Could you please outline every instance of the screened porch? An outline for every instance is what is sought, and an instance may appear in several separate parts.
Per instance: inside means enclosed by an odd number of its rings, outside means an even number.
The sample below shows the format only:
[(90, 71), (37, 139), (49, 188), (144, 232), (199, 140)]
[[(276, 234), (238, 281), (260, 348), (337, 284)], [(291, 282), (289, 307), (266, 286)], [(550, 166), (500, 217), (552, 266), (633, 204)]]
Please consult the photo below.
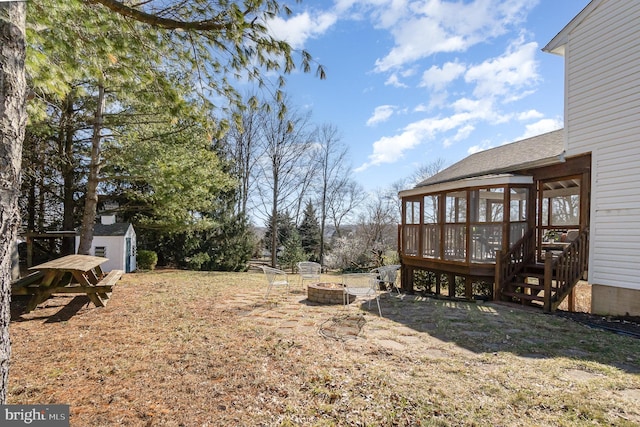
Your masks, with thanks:
[(403, 198), (403, 218), (401, 252), (404, 256), (419, 259), (469, 264), (490, 264), (495, 263), (497, 251), (507, 248), (520, 239), (533, 224), (531, 204), (536, 200), (532, 197), (533, 187), (531, 177), (528, 183), (514, 183), (513, 181), (526, 181), (525, 177), (508, 177), (501, 180), (494, 178), (492, 185), (456, 189), (452, 188)]
[(469, 297), (469, 282), (491, 283), (495, 282), (497, 258), (526, 243), (526, 252), (532, 254), (530, 265), (542, 264), (547, 254), (560, 254), (588, 227), (589, 219), (590, 157), (584, 156), (555, 165), (521, 171), (521, 175), (512, 174), (488, 175), (420, 186), (400, 193), (402, 201), (402, 223), (399, 229), (399, 251), (403, 268), (403, 288), (413, 290), (413, 272), (421, 270), (447, 276), (449, 281), (464, 279)]

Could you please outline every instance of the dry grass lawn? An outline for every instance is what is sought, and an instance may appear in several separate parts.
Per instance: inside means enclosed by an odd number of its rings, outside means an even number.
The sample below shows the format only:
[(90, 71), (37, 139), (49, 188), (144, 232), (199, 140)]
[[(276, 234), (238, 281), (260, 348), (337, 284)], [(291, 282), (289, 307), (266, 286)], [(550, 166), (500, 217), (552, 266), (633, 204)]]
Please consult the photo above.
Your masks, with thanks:
[(347, 309), (340, 306), (310, 304), (299, 285), (290, 295), (279, 290), (265, 302), (265, 279), (261, 273), (207, 273), (162, 271), (124, 275), (106, 308), (96, 309), (83, 297), (55, 297), (28, 315), (15, 316), (10, 329), (13, 347), (8, 404), (70, 404), (71, 426), (576, 426), (595, 425), (636, 426), (640, 424), (640, 340), (586, 327), (564, 318), (491, 303), (463, 303), (405, 295), (401, 297), (385, 294), (380, 297), (384, 318), (378, 317), (376, 306), (356, 303)]

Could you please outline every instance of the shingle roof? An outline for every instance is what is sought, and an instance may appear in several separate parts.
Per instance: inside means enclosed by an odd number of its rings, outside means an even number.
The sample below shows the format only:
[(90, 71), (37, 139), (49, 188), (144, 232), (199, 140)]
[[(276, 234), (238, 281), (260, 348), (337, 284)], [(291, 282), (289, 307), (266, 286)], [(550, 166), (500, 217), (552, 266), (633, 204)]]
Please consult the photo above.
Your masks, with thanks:
[(131, 223), (122, 223), (106, 224), (94, 224), (94, 236), (125, 236)]
[(416, 188), (467, 178), (496, 174), (512, 173), (545, 162), (552, 163), (561, 162), (559, 157), (564, 151), (564, 131), (561, 129), (533, 137), (476, 153), (471, 155), (416, 185)]

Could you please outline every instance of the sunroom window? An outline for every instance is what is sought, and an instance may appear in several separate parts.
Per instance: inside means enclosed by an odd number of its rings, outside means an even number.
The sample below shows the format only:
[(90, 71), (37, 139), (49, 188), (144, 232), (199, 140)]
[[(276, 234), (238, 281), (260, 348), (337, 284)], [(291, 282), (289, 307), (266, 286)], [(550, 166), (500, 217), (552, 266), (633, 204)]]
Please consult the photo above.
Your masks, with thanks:
[(529, 188), (512, 188), (510, 191), (510, 246), (512, 246), (525, 235), (527, 228), (527, 202), (529, 195)]
[(470, 242), (470, 262), (491, 262), (495, 261), (495, 252), (502, 247), (502, 223), (504, 216), (504, 188), (484, 188), (470, 191), (470, 225), (471, 229)]
[(405, 226), (403, 228), (404, 254), (411, 256), (418, 256), (419, 235), (420, 219), (420, 201), (405, 201)]
[(447, 193), (445, 197), (445, 214), (444, 237), (444, 256), (446, 260), (466, 261), (466, 229), (467, 207), (467, 195), (466, 191), (455, 192)]
[(424, 197), (423, 202), (424, 210), (423, 219), (424, 217), (423, 236), (423, 258), (440, 258), (440, 235), (439, 212), (439, 195), (429, 195)]

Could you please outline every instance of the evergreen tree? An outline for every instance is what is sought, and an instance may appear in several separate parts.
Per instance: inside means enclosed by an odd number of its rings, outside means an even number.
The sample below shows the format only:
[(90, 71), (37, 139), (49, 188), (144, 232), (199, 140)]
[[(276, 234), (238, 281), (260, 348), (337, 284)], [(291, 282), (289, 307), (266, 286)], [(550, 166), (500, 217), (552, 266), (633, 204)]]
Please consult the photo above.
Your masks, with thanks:
[(253, 237), (249, 225), (247, 217), (244, 215), (234, 213), (234, 203), (231, 197), (225, 207), (220, 209), (213, 214), (213, 219), (218, 225), (206, 231), (201, 248), (201, 250), (209, 255), (209, 260), (203, 264), (202, 269), (213, 271), (246, 271), (253, 247)]
[(320, 227), (313, 204), (309, 201), (306, 205), (302, 222), (298, 228), (298, 232), (301, 240), (301, 246), (308, 260), (316, 262), (319, 260), (320, 250), (320, 236), (321, 234)]
[(305, 254), (302, 247), (300, 235), (297, 230), (293, 229), (284, 243), (284, 248), (282, 253), (280, 256), (280, 263), (283, 268), (289, 268), (293, 272), (295, 271), (295, 267), (297, 263), (305, 259)]
[(277, 224), (276, 237), (277, 246), (275, 251), (272, 250), (272, 235), (273, 237), (272, 226), (273, 222), (271, 217), (267, 218), (266, 225), (266, 229), (264, 238), (265, 248), (273, 254), (277, 253), (277, 249), (283, 247), (285, 243), (289, 238), (295, 229), (295, 225), (289, 213), (285, 212), (286, 213), (278, 213), (275, 222)]
[[(197, 212), (197, 216), (201, 217), (201, 222), (209, 225), (203, 228), (199, 228), (173, 233), (168, 236), (165, 229), (155, 230), (158, 243), (146, 244), (150, 247), (154, 247), (160, 258), (165, 263), (193, 270), (220, 271), (245, 271), (254, 248), (255, 236), (249, 226), (249, 222), (246, 215), (235, 213), (235, 189), (230, 189), (217, 195), (210, 204), (211, 210), (207, 212)], [(144, 234), (147, 238), (153, 235), (153, 228)]]

